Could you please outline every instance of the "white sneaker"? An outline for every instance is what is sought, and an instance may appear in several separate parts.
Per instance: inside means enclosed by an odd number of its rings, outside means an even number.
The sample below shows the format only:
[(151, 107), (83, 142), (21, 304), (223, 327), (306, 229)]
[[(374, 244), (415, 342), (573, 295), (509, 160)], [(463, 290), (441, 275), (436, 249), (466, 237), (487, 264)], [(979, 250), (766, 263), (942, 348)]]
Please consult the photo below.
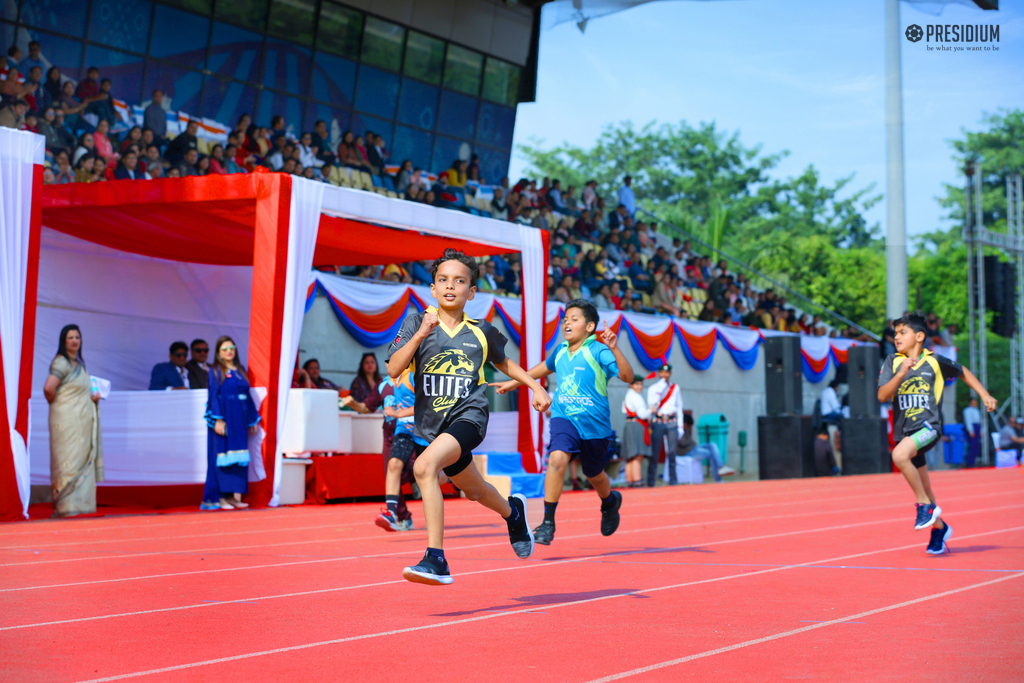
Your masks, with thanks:
[(719, 476), (724, 476), (733, 475), (737, 472), (735, 470), (727, 466), (723, 466), (718, 469)]

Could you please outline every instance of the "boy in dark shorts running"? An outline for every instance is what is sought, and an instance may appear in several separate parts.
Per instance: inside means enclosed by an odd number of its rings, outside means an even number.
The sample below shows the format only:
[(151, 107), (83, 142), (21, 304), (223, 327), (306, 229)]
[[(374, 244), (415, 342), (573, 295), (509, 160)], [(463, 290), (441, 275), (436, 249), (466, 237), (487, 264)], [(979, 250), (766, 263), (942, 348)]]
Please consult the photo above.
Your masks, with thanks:
[(900, 469), (917, 499), (915, 529), (932, 528), (931, 537), (926, 553), (937, 555), (945, 553), (953, 530), (940, 517), (942, 510), (938, 505), (930, 484), (925, 453), (936, 446), (942, 438), (941, 404), (946, 380), (960, 378), (979, 395), (987, 410), (993, 411), (998, 404), (970, 371), (954, 361), (923, 349), (928, 333), (926, 318), (918, 314), (909, 314), (894, 322), (896, 353), (888, 356), (883, 363), (879, 378), (878, 400), (884, 403), (892, 399), (894, 415), (893, 430), (898, 442), (892, 454), (894, 464)]
[[(610, 481), (604, 470), (609, 461), (608, 446), (613, 432), (607, 390), (607, 380), (617, 376), (629, 385), (635, 376), (633, 370), (617, 345), (617, 335), (606, 325), (599, 342), (595, 332), (599, 319), (596, 307), (590, 301), (578, 299), (567, 303), (563, 328), (565, 342), (543, 362), (528, 371), (535, 380), (556, 372), (559, 383), (552, 403), (550, 427), (549, 461), (545, 479), (545, 515), (543, 523), (533, 530), (536, 542), (549, 546), (555, 533), (555, 513), (564, 483), (565, 471), (570, 460), (578, 458), (589, 481), (601, 499), (601, 534), (611, 536), (619, 525), (622, 497), (620, 492), (612, 490)], [(498, 393), (505, 393), (521, 385), (515, 380), (499, 384)]]
[(431, 291), (438, 304), (406, 318), (388, 352), (387, 365), (389, 375), (396, 379), (412, 363), (415, 389), (414, 433), (430, 445), (415, 447), (419, 453), (413, 470), (422, 495), (423, 510), (428, 536), (428, 549), (419, 564), (404, 569), (403, 576), (409, 581), (433, 585), (445, 585), (453, 582), (443, 551), (444, 505), (437, 475), (443, 471), (467, 497), (500, 514), (506, 521), (513, 550), (523, 560), (531, 556), (535, 542), (527, 522), (526, 498), (519, 493), (505, 500), (480, 474), (473, 464), (472, 450), (483, 441), (489, 419), (484, 364), (488, 362), (510, 377), (521, 381), (535, 391), (532, 403), (535, 410), (546, 411), (552, 401), (544, 389), (504, 353), (505, 337), (486, 321), (472, 319), (464, 314), (465, 303), (474, 297), (479, 270), (476, 261), (458, 250), (448, 249), (433, 263)]

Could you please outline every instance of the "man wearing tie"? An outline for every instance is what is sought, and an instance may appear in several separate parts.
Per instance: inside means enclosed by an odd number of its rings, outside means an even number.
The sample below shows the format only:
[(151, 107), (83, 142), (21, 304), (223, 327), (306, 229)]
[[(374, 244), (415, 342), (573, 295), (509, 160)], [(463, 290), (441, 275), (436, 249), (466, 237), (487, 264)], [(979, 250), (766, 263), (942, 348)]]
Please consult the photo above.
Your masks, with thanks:
[(161, 391), (191, 389), (188, 373), (186, 366), (188, 354), (188, 346), (182, 341), (175, 341), (170, 348), (170, 362), (157, 364), (152, 371), (149, 390)]
[(672, 367), (666, 363), (657, 370), (658, 381), (649, 388), (647, 398), (651, 413), (650, 423), (651, 435), (651, 458), (647, 474), (647, 487), (655, 486), (660, 451), (663, 444), (665, 448), (669, 485), (677, 484), (677, 476), (675, 466), (675, 456), (677, 449), (677, 442), (684, 432), (683, 409), (681, 391), (677, 385), (670, 382)]

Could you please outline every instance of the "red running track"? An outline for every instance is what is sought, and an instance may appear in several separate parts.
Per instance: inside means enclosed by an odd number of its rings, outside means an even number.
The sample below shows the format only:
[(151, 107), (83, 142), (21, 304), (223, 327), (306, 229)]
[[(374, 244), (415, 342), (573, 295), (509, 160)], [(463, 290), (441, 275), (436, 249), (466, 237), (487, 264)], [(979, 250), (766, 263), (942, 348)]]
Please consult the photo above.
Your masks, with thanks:
[[(32, 522), (0, 528), (0, 679), (22, 681), (144, 680), (149, 681), (315, 680), (404, 681), (773, 681), (793, 678), (850, 681), (1022, 680), (1024, 580), (1024, 470), (971, 470), (934, 473), (933, 481), (954, 532), (951, 555), (932, 557), (923, 552), (929, 534), (912, 530), (913, 500), (899, 475), (741, 483), (625, 491), (621, 527), (612, 538), (601, 537), (594, 493), (566, 494), (561, 501), (555, 542), (524, 562), (512, 555), (503, 521), (473, 502), (447, 501), (447, 553), (456, 582), (450, 587), (430, 587), (404, 582), (400, 570), (419, 559), (425, 544), (424, 530), (387, 535), (372, 524), (377, 506), (358, 505)], [(542, 517), (540, 501), (531, 501), (531, 524)]]

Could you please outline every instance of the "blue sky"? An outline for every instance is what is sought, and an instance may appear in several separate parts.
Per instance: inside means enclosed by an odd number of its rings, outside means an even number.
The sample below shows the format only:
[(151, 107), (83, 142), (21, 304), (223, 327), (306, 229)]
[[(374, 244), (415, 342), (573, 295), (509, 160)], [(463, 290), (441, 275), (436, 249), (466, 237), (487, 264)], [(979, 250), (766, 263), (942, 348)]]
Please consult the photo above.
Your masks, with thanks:
[[(744, 145), (763, 144), (764, 152), (791, 151), (777, 170), (780, 177), (795, 175), (813, 162), (826, 183), (855, 172), (854, 188), (874, 182), (879, 193), (885, 190), (884, 3), (880, 0), (735, 0), (723, 3), (665, 0), (590, 21), (584, 35), (570, 22), (541, 33), (537, 102), (518, 105), (515, 144), (539, 137), (547, 148), (563, 141), (590, 147), (606, 124), (629, 120), (639, 125), (649, 122), (714, 121), (721, 130), (738, 131)], [(1024, 11), (1009, 0), (1003, 0), (1004, 10), (989, 12), (953, 5), (938, 17), (901, 2), (901, 28), (914, 24), (1000, 24), (999, 52), (928, 53), (923, 40), (915, 44), (902, 39), (907, 220), (908, 237), (949, 226), (935, 198), (943, 193), (943, 183), (961, 183), (947, 140), (959, 136), (961, 128), (979, 130), (982, 113), (1024, 107)], [(884, 230), (885, 200), (867, 215)], [(514, 151), (509, 176), (518, 177), (527, 164)]]

